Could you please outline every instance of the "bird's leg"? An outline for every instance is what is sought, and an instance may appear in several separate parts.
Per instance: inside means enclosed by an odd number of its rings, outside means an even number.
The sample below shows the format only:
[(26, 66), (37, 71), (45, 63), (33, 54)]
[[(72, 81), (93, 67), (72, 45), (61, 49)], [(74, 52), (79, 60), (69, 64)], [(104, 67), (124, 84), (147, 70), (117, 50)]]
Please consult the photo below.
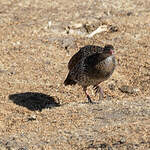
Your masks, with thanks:
[(90, 97), (87, 92), (87, 87), (83, 87), (83, 90), (85, 94), (87, 97), (89, 103), (93, 103)]
[(95, 94), (99, 93), (100, 95), (99, 96), (99, 100), (103, 99), (104, 97), (103, 91), (101, 87), (97, 85), (94, 85), (93, 88), (95, 90)]

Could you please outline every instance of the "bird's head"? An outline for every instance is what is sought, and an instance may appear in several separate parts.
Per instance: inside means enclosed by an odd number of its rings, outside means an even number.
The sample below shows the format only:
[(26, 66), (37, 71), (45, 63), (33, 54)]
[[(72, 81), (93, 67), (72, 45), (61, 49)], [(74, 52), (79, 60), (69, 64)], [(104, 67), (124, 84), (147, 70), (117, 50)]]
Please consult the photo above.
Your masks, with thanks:
[(112, 55), (113, 53), (114, 55), (114, 47), (111, 45), (105, 45), (104, 50), (105, 53), (108, 53)]

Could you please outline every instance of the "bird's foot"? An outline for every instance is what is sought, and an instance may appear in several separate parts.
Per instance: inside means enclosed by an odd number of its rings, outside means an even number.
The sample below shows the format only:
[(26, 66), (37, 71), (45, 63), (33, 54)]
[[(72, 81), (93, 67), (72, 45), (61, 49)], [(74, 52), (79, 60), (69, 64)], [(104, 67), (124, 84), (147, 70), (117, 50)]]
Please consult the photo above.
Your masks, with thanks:
[(87, 87), (83, 87), (83, 90), (85, 94), (87, 97), (89, 103), (93, 104), (92, 100), (91, 99), (86, 90), (87, 90)]
[(99, 93), (99, 100), (102, 100), (104, 97), (103, 91), (101, 87), (97, 85), (93, 86), (94, 91), (95, 89), (95, 94)]
[(88, 102), (92, 104), (93, 104), (93, 102), (90, 97), (91, 96), (87, 95)]

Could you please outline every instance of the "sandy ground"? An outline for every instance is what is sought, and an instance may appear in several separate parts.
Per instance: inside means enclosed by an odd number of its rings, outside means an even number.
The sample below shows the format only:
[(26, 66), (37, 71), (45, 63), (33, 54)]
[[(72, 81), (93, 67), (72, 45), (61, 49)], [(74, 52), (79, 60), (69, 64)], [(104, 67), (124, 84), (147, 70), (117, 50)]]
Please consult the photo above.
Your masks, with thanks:
[[(141, 150), (150, 150), (150, 47), (149, 43), (150, 39), (150, 0), (131, 0), (133, 1), (125, 0), (116, 1), (110, 0), (93, 0), (95, 1), (87, 0), (54, 0), (33, 0), (1, 0), (0, 5), (0, 88), (0, 150), (93, 150), (132, 150), (136, 149)], [(94, 95), (91, 86), (88, 90), (92, 98), (96, 103), (92, 105), (87, 103), (87, 100), (80, 86), (68, 87), (63, 86), (63, 82), (68, 72), (67, 68), (67, 64), (72, 55), (82, 47), (91, 44), (103, 46), (106, 44), (111, 44), (115, 47), (117, 63), (117, 67), (112, 77), (107, 81), (101, 84), (104, 91), (105, 97), (103, 101), (99, 102), (98, 97)], [(99, 27), (103, 27), (106, 30), (91, 37), (88, 36)]]

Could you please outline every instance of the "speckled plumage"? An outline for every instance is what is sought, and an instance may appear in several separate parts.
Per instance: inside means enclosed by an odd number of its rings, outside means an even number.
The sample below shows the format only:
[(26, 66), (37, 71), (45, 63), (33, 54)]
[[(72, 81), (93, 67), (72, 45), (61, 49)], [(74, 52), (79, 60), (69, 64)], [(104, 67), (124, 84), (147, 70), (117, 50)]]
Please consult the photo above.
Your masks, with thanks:
[(89, 45), (82, 47), (77, 53), (73, 55), (68, 64), (68, 69), (71, 70), (77, 63), (78, 62), (84, 57), (86, 57), (92, 54), (97, 53), (101, 53), (103, 50), (103, 48), (99, 46), (92, 45)]
[(82, 86), (84, 91), (88, 98), (89, 102), (92, 102), (89, 96), (86, 92), (87, 87), (91, 85), (93, 85), (94, 89), (96, 86), (96, 90), (101, 92), (102, 92), (101, 89), (99, 90), (98, 85), (99, 84), (104, 81), (108, 79), (112, 74), (115, 68), (115, 58), (113, 54), (112, 53), (113, 48), (111, 45), (107, 45), (103, 48), (98, 46), (86, 46), (80, 49), (70, 60), (68, 64), (69, 73), (65, 81), (64, 82), (65, 85), (75, 85), (76, 83)]

